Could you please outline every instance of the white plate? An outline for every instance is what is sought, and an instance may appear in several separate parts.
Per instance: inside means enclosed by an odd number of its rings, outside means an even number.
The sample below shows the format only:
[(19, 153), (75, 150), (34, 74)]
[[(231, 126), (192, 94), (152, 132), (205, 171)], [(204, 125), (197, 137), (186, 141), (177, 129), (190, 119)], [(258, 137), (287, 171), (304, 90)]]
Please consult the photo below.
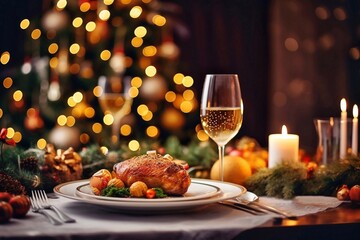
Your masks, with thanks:
[(164, 202), (181, 201), (185, 201), (203, 199), (213, 197), (221, 193), (221, 189), (218, 187), (207, 183), (199, 182), (196, 180), (192, 180), (187, 192), (182, 196), (171, 196), (164, 198), (147, 199), (145, 198), (131, 198), (109, 197), (94, 195), (89, 184), (88, 183), (81, 185), (76, 188), (76, 195), (83, 198), (97, 199), (102, 200), (115, 201), (138, 202)]
[(54, 192), (58, 195), (86, 203), (127, 212), (136, 213), (156, 212), (157, 213), (161, 212), (176, 211), (188, 209), (192, 209), (204, 206), (210, 204), (240, 196), (246, 192), (246, 188), (242, 186), (230, 183), (204, 179), (191, 179), (198, 183), (208, 184), (221, 189), (221, 193), (210, 198), (181, 201), (159, 202), (146, 201), (142, 202), (117, 201), (113, 201), (98, 199), (81, 197), (76, 195), (76, 189), (80, 186), (86, 184), (89, 180), (84, 180), (74, 181), (58, 185), (54, 188)]

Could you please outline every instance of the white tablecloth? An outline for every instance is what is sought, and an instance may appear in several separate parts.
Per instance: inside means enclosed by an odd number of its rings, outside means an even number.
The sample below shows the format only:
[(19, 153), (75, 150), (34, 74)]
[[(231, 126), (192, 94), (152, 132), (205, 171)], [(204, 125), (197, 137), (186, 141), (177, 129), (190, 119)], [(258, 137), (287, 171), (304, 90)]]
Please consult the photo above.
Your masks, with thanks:
[[(15, 238), (23, 239), (28, 238), (38, 239), (41, 237), (57, 239), (173, 239), (232, 239), (243, 231), (260, 225), (272, 219), (277, 215), (271, 214), (257, 216), (225, 206), (216, 203), (190, 212), (177, 213), (138, 215), (126, 214), (90, 204), (79, 202), (75, 200), (60, 197), (56, 199), (51, 199), (52, 203), (76, 219), (77, 223), (68, 223), (57, 226), (51, 225), (43, 215), (37, 214), (31, 212), (23, 219), (11, 219), (10, 223), (6, 224), (0, 225), (0, 239)], [(291, 200), (286, 200), (264, 197), (260, 197), (260, 202), (275, 206), (292, 214), (299, 216), (322, 211), (328, 208), (337, 207), (341, 202), (335, 198), (315, 196), (317, 197), (302, 196)], [(54, 213), (49, 210), (49, 213)]]

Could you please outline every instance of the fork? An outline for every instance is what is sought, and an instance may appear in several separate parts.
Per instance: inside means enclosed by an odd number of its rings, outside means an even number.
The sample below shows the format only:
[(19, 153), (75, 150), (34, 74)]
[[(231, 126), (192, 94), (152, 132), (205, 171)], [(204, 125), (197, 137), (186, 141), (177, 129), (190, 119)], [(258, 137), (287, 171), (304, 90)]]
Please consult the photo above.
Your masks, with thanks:
[(31, 206), (32, 210), (34, 213), (38, 213), (42, 214), (54, 225), (61, 225), (62, 223), (57, 219), (52, 216), (43, 209), (45, 208), (41, 208), (39, 204), (37, 199), (32, 197), (30, 197)]
[(44, 190), (34, 190), (33, 192), (32, 190), (32, 195), (37, 199), (38, 199), (40, 205), (45, 209), (49, 209), (53, 210), (64, 223), (72, 223), (76, 222), (76, 220), (70, 217), (53, 205), (51, 205), (46, 194)]

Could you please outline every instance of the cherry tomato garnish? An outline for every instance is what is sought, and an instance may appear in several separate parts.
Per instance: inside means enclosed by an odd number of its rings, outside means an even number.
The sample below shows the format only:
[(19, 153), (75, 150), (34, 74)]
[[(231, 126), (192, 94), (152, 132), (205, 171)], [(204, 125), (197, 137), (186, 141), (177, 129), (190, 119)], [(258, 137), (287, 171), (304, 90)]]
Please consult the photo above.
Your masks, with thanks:
[(151, 188), (147, 190), (146, 193), (146, 198), (153, 199), (151, 198), (155, 198), (156, 194), (156, 191), (152, 188)]

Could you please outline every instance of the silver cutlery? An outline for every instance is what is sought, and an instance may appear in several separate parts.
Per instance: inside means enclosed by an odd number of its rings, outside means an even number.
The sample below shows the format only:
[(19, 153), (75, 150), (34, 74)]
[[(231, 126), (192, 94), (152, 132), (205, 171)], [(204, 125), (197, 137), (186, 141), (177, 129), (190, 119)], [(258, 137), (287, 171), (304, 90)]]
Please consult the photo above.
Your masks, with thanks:
[(44, 190), (34, 190), (36, 191), (32, 191), (32, 193), (33, 197), (37, 199), (41, 207), (45, 209), (50, 209), (54, 211), (61, 220), (62, 221), (65, 223), (72, 223), (77, 221), (63, 212), (59, 210), (56, 206), (50, 204), (50, 203), (46, 194)]
[(231, 201), (220, 201), (222, 202), (217, 202), (223, 205), (231, 207), (254, 215), (262, 215), (266, 213), (266, 212), (259, 209), (248, 206), (237, 202)]
[(62, 223), (62, 222), (52, 216), (43, 209), (45, 208), (41, 208), (39, 204), (35, 198), (31, 197), (30, 196), (31, 207), (33, 212), (35, 213), (39, 213), (44, 215), (49, 220), (51, 224), (56, 225), (61, 225)]
[(286, 212), (271, 206), (265, 205), (258, 202), (258, 198), (259, 199), (257, 195), (251, 192), (246, 192), (245, 194), (241, 196), (236, 198), (236, 199), (238, 202), (248, 206), (253, 205), (257, 207), (283, 216), (289, 219), (296, 219), (297, 217), (290, 214)]

